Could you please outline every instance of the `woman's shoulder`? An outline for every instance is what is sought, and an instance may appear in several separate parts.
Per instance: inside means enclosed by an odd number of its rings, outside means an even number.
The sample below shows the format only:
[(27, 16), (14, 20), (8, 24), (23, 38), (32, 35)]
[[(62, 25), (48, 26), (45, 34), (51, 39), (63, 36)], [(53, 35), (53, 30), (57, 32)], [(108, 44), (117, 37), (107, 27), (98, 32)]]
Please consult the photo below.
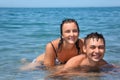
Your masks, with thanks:
[(83, 43), (84, 43), (84, 38), (79, 38), (79, 41)]
[(56, 38), (58, 39), (55, 39), (49, 42), (49, 43), (53, 43), (54, 44), (59, 43), (60, 39), (61, 38)]
[(56, 38), (58, 39), (55, 39), (47, 43), (47, 47), (48, 46), (54, 45), (52, 46), (57, 47), (59, 43), (60, 39), (61, 38)]
[(84, 43), (84, 39), (82, 38), (80, 38), (79, 41), (79, 47), (81, 48), (80, 51), (82, 53), (84, 53), (83, 48)]

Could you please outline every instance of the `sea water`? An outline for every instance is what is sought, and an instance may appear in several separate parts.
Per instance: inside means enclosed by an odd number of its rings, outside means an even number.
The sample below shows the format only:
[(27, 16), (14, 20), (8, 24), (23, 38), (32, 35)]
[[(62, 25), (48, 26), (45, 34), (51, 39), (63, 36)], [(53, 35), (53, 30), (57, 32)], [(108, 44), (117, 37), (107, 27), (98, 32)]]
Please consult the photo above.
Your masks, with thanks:
[[(50, 79), (47, 77), (46, 79), (46, 77), (49, 73), (48, 71), (44, 70), (37, 70), (21, 71), (20, 68), (21, 66), (25, 65), (26, 62), (29, 63), (39, 55), (43, 53), (45, 51), (45, 47), (47, 43), (59, 37), (60, 37), (60, 25), (63, 19), (67, 18), (71, 18), (75, 19), (78, 23), (80, 28), (80, 38), (84, 38), (88, 33), (94, 32), (98, 32), (103, 34), (106, 40), (106, 51), (104, 59), (108, 62), (119, 66), (120, 64), (120, 51), (119, 53), (120, 47), (120, 7), (101, 7), (93, 8), (95, 7), (91, 8), (0, 8), (0, 62), (0, 80), (39, 80)], [(111, 80), (116, 79), (114, 80), (119, 80), (120, 76), (119, 77), (120, 74), (116, 72), (111, 73), (113, 74), (108, 74), (101, 76), (88, 76), (84, 77), (80, 76), (75, 76), (70, 78), (64, 78), (64, 80)], [(60, 77), (55, 79), (54, 78), (50, 80), (63, 79)]]

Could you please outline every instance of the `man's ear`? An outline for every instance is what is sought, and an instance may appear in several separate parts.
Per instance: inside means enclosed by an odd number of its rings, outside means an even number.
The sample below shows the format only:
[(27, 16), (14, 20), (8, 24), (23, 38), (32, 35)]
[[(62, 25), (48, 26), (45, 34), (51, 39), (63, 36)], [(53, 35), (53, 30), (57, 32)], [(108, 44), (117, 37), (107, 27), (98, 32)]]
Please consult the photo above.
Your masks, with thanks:
[(83, 49), (83, 50), (86, 54), (86, 46), (84, 44)]

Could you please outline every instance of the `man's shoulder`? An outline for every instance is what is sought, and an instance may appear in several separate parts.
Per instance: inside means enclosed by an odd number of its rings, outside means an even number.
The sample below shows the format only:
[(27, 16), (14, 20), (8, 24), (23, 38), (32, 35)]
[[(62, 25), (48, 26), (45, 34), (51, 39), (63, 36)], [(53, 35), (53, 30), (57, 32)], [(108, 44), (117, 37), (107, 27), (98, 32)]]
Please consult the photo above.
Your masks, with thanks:
[(64, 66), (64, 69), (73, 68), (78, 67), (81, 63), (83, 60), (85, 56), (85, 55), (82, 54), (74, 57), (73, 57), (69, 60), (68, 61)]

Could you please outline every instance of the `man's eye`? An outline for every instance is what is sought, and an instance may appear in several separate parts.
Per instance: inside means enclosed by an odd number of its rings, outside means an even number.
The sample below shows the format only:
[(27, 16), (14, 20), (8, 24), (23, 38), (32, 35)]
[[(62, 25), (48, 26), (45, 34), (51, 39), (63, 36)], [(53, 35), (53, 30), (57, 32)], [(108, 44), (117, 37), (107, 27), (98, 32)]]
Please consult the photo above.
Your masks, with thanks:
[(95, 46), (92, 46), (89, 48), (94, 49), (95, 49)]
[(106, 47), (102, 46), (99, 46), (99, 49), (104, 49)]

